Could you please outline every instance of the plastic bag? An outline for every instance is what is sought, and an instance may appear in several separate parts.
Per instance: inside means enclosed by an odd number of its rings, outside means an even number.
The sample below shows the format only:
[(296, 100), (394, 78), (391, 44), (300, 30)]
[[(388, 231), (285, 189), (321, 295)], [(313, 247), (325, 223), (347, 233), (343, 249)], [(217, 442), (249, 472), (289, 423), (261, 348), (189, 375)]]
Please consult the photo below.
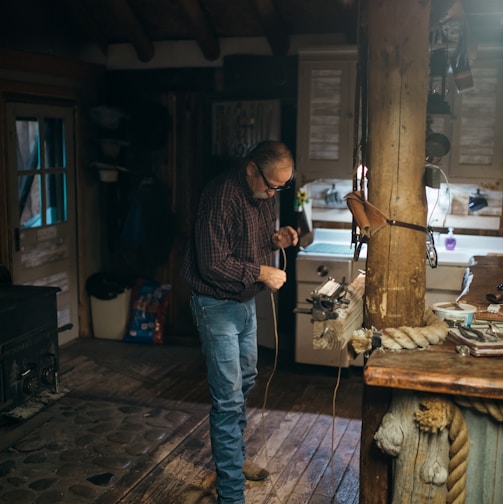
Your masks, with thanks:
[(171, 288), (171, 286), (167, 284), (162, 285), (155, 281), (144, 279), (139, 279), (134, 286), (131, 297), (130, 314), (128, 327), (123, 341), (143, 343), (162, 344), (164, 340), (165, 319)]

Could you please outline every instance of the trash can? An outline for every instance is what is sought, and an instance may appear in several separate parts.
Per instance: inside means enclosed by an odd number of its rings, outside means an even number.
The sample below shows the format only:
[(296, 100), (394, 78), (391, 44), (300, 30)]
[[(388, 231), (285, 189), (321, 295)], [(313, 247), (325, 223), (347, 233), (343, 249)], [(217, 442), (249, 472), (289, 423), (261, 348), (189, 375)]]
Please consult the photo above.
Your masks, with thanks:
[(103, 339), (122, 340), (125, 334), (127, 326), (129, 313), (129, 307), (131, 292), (131, 281), (118, 275), (103, 273), (95, 273), (88, 278), (86, 282), (86, 290), (90, 300), (93, 331), (95, 338)]

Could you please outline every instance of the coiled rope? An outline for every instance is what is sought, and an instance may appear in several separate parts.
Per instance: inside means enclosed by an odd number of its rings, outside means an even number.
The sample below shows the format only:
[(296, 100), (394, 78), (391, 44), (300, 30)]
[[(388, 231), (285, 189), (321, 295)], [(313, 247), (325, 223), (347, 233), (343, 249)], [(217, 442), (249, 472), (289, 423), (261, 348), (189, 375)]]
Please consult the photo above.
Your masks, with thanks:
[(450, 443), (449, 453), (448, 476), (446, 484), (448, 492), (446, 498), (446, 504), (464, 504), (466, 501), (466, 487), (469, 444), (468, 431), (466, 423), (462, 413), (458, 407), (452, 402), (443, 398), (437, 397), (420, 400), (421, 409), (415, 412), (415, 417), (420, 430), (432, 433), (436, 433), (447, 427), (449, 428), (448, 435)]
[(454, 402), (460, 406), (468, 408), (474, 409), (480, 413), (488, 415), (498, 422), (503, 422), (503, 401), (499, 401), (481, 398), (473, 397), (457, 397), (453, 397)]
[[(420, 327), (412, 327), (402, 326), (398, 328), (386, 328), (379, 332), (381, 335), (381, 347), (384, 349), (394, 350), (424, 348), (434, 344), (443, 343), (447, 337), (448, 331), (448, 325), (434, 314), (430, 307), (425, 306), (424, 321), (425, 325)], [(369, 351), (372, 347), (372, 338), (374, 331), (370, 329), (360, 329), (352, 333), (351, 344), (354, 350), (358, 354)]]

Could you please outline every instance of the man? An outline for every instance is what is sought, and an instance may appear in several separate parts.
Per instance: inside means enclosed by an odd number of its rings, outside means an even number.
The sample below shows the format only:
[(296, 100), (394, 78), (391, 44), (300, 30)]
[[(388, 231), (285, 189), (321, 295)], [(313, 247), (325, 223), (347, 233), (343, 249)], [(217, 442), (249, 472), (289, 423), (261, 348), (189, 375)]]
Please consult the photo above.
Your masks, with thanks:
[(191, 307), (200, 337), (206, 361), (208, 381), (212, 404), (210, 415), (210, 428), (212, 452), (217, 472), (216, 486), (219, 504), (244, 504), (244, 478), (260, 480), (269, 476), (266, 470), (245, 459), (245, 448), (243, 433), (246, 426), (246, 401), (254, 385), (257, 372), (257, 348), (255, 295), (266, 287), (273, 291), (280, 289), (286, 281), (286, 272), (271, 265), (274, 250), (298, 244), (297, 232), (289, 225), (276, 230), (276, 192), (289, 187), (293, 181), (294, 167), (292, 154), (284, 144), (274, 141), (264, 141), (257, 145), (238, 169), (223, 174), (211, 181), (202, 194), (195, 223), (194, 236), (189, 245), (184, 262), (183, 273), (192, 290)]

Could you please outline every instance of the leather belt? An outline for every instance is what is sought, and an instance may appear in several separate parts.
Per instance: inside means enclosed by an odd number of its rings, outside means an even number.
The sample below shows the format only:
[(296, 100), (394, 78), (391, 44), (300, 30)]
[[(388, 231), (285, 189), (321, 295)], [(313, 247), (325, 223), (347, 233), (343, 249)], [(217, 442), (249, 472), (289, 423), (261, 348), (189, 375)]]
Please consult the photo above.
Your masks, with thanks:
[(420, 231), (427, 233), (430, 230), (426, 227), (422, 226), (393, 219), (386, 219), (386, 223), (390, 225), (398, 226), (407, 228)]

